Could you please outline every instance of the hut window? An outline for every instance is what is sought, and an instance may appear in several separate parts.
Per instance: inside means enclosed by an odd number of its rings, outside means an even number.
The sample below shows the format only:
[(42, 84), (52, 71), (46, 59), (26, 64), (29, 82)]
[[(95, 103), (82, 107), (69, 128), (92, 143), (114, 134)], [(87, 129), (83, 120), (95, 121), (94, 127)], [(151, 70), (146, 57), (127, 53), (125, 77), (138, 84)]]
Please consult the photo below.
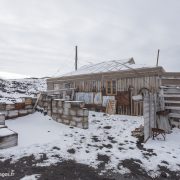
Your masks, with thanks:
[(54, 84), (54, 90), (59, 90), (60, 87), (59, 84)]
[(111, 81), (107, 81), (107, 94), (111, 94)]
[(107, 95), (115, 95), (116, 93), (116, 81), (114, 80), (110, 81), (107, 81), (106, 92)]
[(68, 89), (69, 87), (70, 89), (71, 84), (69, 83), (65, 83), (64, 86), (64, 88)]

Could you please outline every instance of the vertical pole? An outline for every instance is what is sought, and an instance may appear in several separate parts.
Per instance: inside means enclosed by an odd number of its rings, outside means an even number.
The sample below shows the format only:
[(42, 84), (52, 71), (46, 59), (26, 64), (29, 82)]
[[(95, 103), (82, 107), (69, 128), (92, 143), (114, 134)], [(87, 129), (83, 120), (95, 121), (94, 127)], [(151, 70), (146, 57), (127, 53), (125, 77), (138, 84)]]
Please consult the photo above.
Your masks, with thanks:
[(77, 46), (75, 46), (75, 70), (77, 70), (77, 65), (78, 57)]
[(51, 116), (52, 118), (52, 108), (53, 110), (52, 105), (52, 100), (53, 100), (51, 96), (50, 104)]
[(160, 50), (158, 49), (157, 59), (156, 68), (158, 66), (159, 60), (159, 54)]

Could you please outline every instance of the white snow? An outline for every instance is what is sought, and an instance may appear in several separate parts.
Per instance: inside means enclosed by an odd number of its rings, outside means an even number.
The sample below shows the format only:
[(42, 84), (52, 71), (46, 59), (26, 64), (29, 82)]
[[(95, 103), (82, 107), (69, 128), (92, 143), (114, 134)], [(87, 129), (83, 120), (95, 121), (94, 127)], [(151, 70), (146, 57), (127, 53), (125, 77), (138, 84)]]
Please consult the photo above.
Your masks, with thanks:
[[(180, 140), (179, 142), (180, 136), (180, 129), (176, 128), (174, 128), (173, 131), (174, 132), (170, 134), (166, 134), (166, 140), (164, 141), (162, 137), (161, 138), (159, 134), (159, 140), (155, 140), (149, 139), (147, 143), (144, 144), (144, 147), (149, 149), (153, 149), (156, 154), (158, 154), (158, 158), (154, 158), (153, 163), (156, 164), (160, 162), (158, 161), (165, 161), (169, 163), (170, 164), (169, 167), (170, 169), (175, 170), (177, 169), (176, 165), (177, 163), (180, 164)], [(180, 171), (180, 166), (179, 169)]]
[(36, 174), (32, 175), (26, 176), (20, 179), (21, 180), (35, 180), (39, 179), (41, 175), (39, 174)]
[(2, 137), (14, 134), (15, 133), (7, 128), (0, 128), (0, 137)]
[(7, 127), (4, 125), (0, 125), (0, 129), (1, 128)]
[[(147, 151), (141, 150), (136, 146), (137, 138), (131, 136), (131, 131), (143, 124), (143, 117), (112, 115), (105, 116), (101, 113), (90, 112), (89, 119), (90, 124), (89, 129), (85, 130), (77, 128), (71, 128), (68, 126), (53, 121), (50, 117), (42, 115), (43, 114), (37, 112), (33, 114), (15, 119), (6, 121), (6, 125), (11, 129), (18, 133), (18, 146), (3, 150), (0, 151), (0, 156), (6, 159), (13, 155), (14, 155), (13, 159), (15, 160), (28, 155), (34, 154), (37, 159), (39, 159), (42, 153), (46, 153), (48, 158), (49, 159), (36, 166), (45, 166), (65, 160), (74, 160), (80, 163), (86, 164), (96, 168), (101, 161), (97, 160), (98, 154), (110, 156), (110, 160), (106, 165), (106, 170), (110, 169), (115, 172), (124, 173), (129, 172), (129, 170), (121, 165), (117, 168), (121, 161), (127, 159), (137, 159), (142, 162), (141, 166), (146, 169), (149, 174), (153, 176), (157, 175), (158, 166), (163, 160), (169, 163), (164, 165), (170, 169), (175, 170), (179, 169), (180, 155), (180, 143), (178, 139), (180, 136), (180, 129), (174, 129), (172, 133), (167, 136), (167, 141), (149, 140), (144, 147), (153, 149), (157, 155), (152, 155), (147, 157), (143, 154), (148, 152)], [(75, 149), (75, 154), (71, 154), (66, 151), (69, 149)], [(55, 158), (54, 154), (60, 156), (60, 160), (57, 156)]]
[(22, 97), (34, 97), (35, 94), (39, 93), (39, 91), (44, 91), (47, 89), (46, 80), (47, 79), (17, 79), (15, 80), (0, 80), (1, 89), (0, 90), (0, 103), (5, 103), (9, 104), (13, 102), (22, 102), (21, 96)]

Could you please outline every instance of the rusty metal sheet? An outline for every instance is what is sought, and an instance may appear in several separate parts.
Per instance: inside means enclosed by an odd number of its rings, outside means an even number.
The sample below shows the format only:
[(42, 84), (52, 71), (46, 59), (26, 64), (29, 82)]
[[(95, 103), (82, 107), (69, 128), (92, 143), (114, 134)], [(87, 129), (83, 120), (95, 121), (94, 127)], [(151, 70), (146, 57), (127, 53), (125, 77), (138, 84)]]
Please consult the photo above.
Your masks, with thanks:
[(117, 92), (116, 99), (119, 107), (120, 106), (126, 106), (130, 105), (130, 103), (129, 92), (127, 91), (122, 91), (120, 92), (121, 91)]

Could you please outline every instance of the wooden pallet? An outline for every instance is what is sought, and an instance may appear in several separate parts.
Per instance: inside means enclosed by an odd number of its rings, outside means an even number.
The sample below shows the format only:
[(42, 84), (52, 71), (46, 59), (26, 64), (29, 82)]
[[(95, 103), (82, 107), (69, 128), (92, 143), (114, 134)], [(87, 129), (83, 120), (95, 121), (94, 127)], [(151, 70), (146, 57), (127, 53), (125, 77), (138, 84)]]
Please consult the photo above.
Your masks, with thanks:
[(106, 108), (106, 113), (109, 114), (116, 114), (116, 100), (109, 100)]
[[(161, 94), (164, 100), (164, 107), (166, 111), (167, 109), (169, 113), (169, 117), (171, 120), (175, 119), (179, 119), (180, 121), (180, 85), (178, 82), (177, 84), (171, 83), (169, 80), (168, 84), (161, 86), (161, 87), (163, 93)], [(174, 81), (175, 81), (179, 80), (177, 78), (171, 77), (172, 83), (174, 79)]]

